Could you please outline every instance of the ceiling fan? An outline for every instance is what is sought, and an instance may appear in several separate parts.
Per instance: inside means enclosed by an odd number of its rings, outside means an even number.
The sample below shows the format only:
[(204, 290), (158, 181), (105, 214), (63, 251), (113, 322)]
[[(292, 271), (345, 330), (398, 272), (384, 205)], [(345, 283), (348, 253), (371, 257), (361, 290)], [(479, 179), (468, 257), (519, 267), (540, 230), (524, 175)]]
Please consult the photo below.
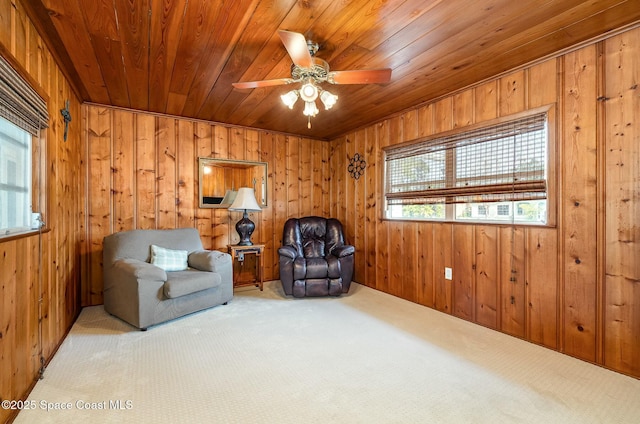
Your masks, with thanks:
[(312, 128), (309, 120), (319, 112), (315, 100), (319, 97), (327, 111), (337, 102), (338, 96), (320, 88), (319, 84), (326, 82), (332, 84), (358, 84), (385, 83), (390, 81), (392, 70), (387, 69), (337, 71), (330, 71), (327, 62), (315, 56), (319, 48), (318, 44), (306, 39), (303, 34), (279, 29), (278, 33), (287, 51), (293, 62), (291, 69), (291, 78), (283, 78), (267, 80), (244, 82), (237, 82), (232, 84), (235, 88), (246, 89), (275, 86), (296, 83), (301, 83), (300, 89), (292, 90), (281, 96), (283, 103), (291, 109), (299, 97), (305, 102), (305, 108), (303, 114), (308, 117), (308, 128)]

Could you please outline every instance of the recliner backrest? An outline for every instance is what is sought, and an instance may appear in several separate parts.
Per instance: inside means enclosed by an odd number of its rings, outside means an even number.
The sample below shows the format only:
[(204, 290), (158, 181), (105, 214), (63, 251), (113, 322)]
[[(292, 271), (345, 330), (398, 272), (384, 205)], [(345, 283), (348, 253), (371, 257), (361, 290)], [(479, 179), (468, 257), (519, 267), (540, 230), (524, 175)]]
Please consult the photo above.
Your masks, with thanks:
[(290, 218), (285, 224), (283, 234), (283, 245), (288, 245), (294, 247), (297, 251), (298, 256), (309, 258), (323, 258), (330, 254), (335, 247), (344, 245), (344, 238), (341, 224), (337, 219), (314, 216), (299, 218)]
[(326, 224), (326, 219), (318, 217), (305, 217), (298, 220), (301, 236), (303, 254), (305, 258), (321, 258), (325, 257), (325, 246)]

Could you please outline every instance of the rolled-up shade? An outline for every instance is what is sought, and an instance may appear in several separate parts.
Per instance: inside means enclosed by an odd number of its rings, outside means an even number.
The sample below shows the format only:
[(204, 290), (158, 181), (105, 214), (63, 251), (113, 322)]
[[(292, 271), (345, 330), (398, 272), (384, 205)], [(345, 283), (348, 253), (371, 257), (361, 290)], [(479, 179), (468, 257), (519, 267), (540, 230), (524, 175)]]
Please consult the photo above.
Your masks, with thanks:
[(36, 92), (4, 58), (0, 55), (0, 115), (12, 123), (34, 135), (37, 135), (39, 129), (48, 127), (48, 121), (49, 117), (46, 102)]
[(545, 112), (519, 118), (485, 127), (390, 148), (385, 151), (386, 168), (385, 197), (389, 205), (406, 205), (444, 203), (470, 203), (545, 199), (547, 190), (546, 177), (547, 117)]

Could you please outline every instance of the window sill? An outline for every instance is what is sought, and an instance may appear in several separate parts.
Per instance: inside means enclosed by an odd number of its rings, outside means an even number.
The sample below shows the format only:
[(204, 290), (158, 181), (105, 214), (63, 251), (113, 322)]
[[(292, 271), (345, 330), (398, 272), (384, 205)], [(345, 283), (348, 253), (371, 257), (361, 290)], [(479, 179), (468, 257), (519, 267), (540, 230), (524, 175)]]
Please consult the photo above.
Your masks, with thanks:
[(11, 241), (18, 239), (26, 238), (30, 237), (35, 236), (41, 233), (46, 233), (50, 231), (50, 228), (47, 227), (40, 230), (36, 230), (38, 229), (14, 233), (7, 235), (0, 236), (0, 243)]
[(524, 222), (498, 221), (461, 220), (432, 219), (426, 218), (423, 219), (418, 218), (382, 218), (383, 221), (394, 222), (428, 223), (433, 224), (447, 224), (462, 225), (485, 226), (491, 226), (510, 227), (514, 226), (519, 227), (550, 228), (556, 228), (556, 225), (545, 223)]

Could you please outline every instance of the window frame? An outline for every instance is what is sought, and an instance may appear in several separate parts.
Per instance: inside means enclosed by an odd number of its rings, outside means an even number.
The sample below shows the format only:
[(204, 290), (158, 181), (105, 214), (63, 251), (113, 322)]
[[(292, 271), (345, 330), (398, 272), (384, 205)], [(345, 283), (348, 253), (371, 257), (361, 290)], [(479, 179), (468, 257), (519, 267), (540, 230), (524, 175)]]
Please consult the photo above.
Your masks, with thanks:
[[(381, 153), (381, 161), (382, 165), (381, 177), (382, 199), (380, 212), (382, 220), (395, 221), (440, 222), (470, 224), (509, 225), (513, 223), (523, 226), (550, 227), (557, 227), (557, 178), (556, 141), (558, 128), (556, 122), (556, 104), (551, 104), (531, 109), (518, 113), (442, 132), (396, 144), (383, 147)], [(508, 221), (502, 221), (483, 219), (456, 219), (455, 205), (465, 205), (465, 203), (434, 203), (433, 205), (442, 205), (445, 209), (445, 218), (388, 217), (387, 213), (389, 206), (387, 195), (387, 151), (456, 135), (462, 133), (494, 126), (507, 122), (533, 116), (544, 112), (547, 116), (546, 188), (546, 223), (516, 221), (515, 216)], [(511, 204), (511, 210), (515, 211), (520, 200), (504, 200)], [(445, 169), (447, 173), (454, 172), (450, 169)], [(487, 205), (492, 203), (487, 201)]]
[[(49, 179), (47, 175), (47, 159), (49, 155), (47, 139), (49, 130), (48, 123), (51, 119), (51, 114), (48, 112), (48, 120), (43, 126), (41, 121), (40, 129), (35, 134), (31, 134), (31, 207), (32, 211), (41, 213), (41, 219), (44, 224), (41, 228), (9, 233), (9, 234), (0, 233), (0, 243), (31, 236), (35, 234), (49, 232), (51, 227), (48, 219), (50, 206), (48, 193), (49, 189)], [(0, 48), (0, 56), (35, 94), (43, 101), (47, 111), (50, 109), (50, 96), (43, 90), (41, 86), (11, 54), (8, 54), (6, 50)]]
[(30, 228), (25, 230), (6, 233), (0, 230), (0, 242), (8, 241), (27, 236), (40, 232), (48, 232), (50, 229), (47, 218), (49, 210), (48, 196), (47, 195), (48, 179), (45, 170), (46, 159), (47, 155), (46, 142), (46, 129), (41, 129), (38, 136), (30, 134), (31, 168), (31, 208), (32, 212), (39, 212), (44, 225), (41, 229), (36, 229)]

